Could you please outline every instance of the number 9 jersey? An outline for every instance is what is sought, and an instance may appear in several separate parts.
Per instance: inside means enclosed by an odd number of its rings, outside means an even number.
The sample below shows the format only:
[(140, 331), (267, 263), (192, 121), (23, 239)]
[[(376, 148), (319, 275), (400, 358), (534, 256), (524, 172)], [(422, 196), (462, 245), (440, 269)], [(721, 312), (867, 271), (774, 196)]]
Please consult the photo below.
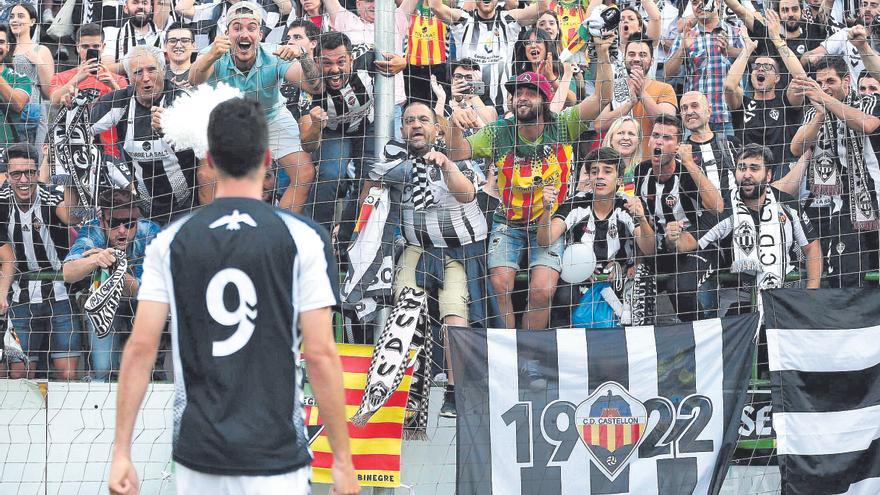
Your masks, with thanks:
[(164, 229), (147, 248), (138, 300), (169, 303), (175, 383), (173, 458), (194, 471), (223, 475), (268, 476), (292, 472), (312, 461), (304, 431), (302, 409), (302, 381), (296, 368), (301, 340), (297, 317), (304, 312), (338, 305), (338, 276), (327, 231), (309, 220), (254, 199), (222, 198)]

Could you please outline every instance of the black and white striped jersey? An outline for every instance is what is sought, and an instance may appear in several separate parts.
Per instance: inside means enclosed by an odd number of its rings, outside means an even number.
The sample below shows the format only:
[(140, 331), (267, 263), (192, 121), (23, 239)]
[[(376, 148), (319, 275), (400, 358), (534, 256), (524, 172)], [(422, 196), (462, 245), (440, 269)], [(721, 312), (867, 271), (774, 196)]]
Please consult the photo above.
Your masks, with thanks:
[(313, 222), (254, 199), (222, 198), (167, 226), (147, 248), (138, 300), (169, 303), (175, 380), (173, 458), (192, 470), (213, 474), (258, 476), (286, 473), (307, 465), (311, 459), (303, 423), (302, 377), (297, 367), (301, 337), (298, 321), (301, 313), (338, 305), (338, 278), (328, 234)]
[(731, 196), (736, 187), (734, 172), (739, 145), (735, 138), (729, 138), (716, 132), (711, 140), (703, 143), (697, 142), (689, 137), (686, 143), (692, 145), (693, 157), (696, 164), (700, 166), (703, 172), (709, 180), (720, 192), (724, 201), (725, 207), (729, 209), (731, 205)]
[(507, 11), (499, 7), (491, 19), (483, 19), (475, 12), (465, 12), (450, 28), (455, 43), (457, 59), (470, 58), (480, 65), (482, 72), (482, 78), (486, 85), (486, 94), (483, 101), (499, 110), (499, 115), (504, 114), (501, 110), (507, 107), (505, 84), (513, 74), (512, 69), (513, 63), (514, 45), (523, 27)]
[(667, 223), (675, 221), (684, 223), (684, 229), (697, 237), (699, 231), (704, 231), (711, 227), (714, 223), (710, 225), (705, 222), (701, 225), (699, 198), (699, 189), (696, 183), (684, 167), (676, 159), (676, 171), (665, 182), (661, 182), (655, 174), (650, 160), (641, 162), (636, 172), (636, 194), (641, 197), (644, 203), (646, 215), (653, 219), (657, 236), (657, 249), (660, 254), (667, 252), (664, 240)]
[[(193, 201), (197, 161), (191, 149), (175, 150), (168, 141), (153, 129), (151, 123), (151, 109), (139, 103), (134, 97), (134, 85), (106, 94), (97, 101), (91, 113), (93, 136), (115, 127), (121, 141), (120, 145), (128, 162), (131, 163), (139, 196), (149, 202), (150, 208), (145, 212), (150, 219), (159, 218), (174, 211), (190, 211)], [(178, 97), (184, 93), (170, 83), (166, 82), (164, 91), (153, 104), (166, 109)]]
[(598, 266), (604, 266), (609, 260), (624, 264), (633, 259), (635, 253), (634, 238), (636, 225), (632, 217), (625, 207), (627, 196), (619, 195), (615, 198), (611, 213), (604, 219), (597, 218), (593, 210), (593, 194), (588, 192), (581, 192), (561, 203), (553, 217), (562, 219), (566, 225), (566, 244), (592, 242), (594, 252)]
[[(402, 221), (401, 231), (408, 245), (427, 247), (458, 247), (487, 239), (488, 225), (476, 199), (468, 203), (461, 203), (450, 193), (442, 171), (437, 166), (427, 166), (426, 183), (434, 199), (434, 204), (416, 212), (413, 199), (415, 183), (411, 156), (402, 159), (376, 163), (370, 173), (371, 179), (384, 181), (391, 189), (391, 199), (395, 206), (400, 205)], [(474, 184), (475, 192), (478, 187), (478, 175), (473, 161), (456, 162), (460, 170)]]
[[(3, 223), (2, 236), (13, 243), (16, 259), (16, 274), (40, 271), (61, 271), (63, 262), (69, 249), (69, 230), (67, 225), (62, 222), (57, 213), (57, 207), (63, 203), (63, 193), (61, 189), (38, 184), (34, 196), (34, 201), (29, 205), (19, 204), (9, 183), (5, 183), (0, 189), (0, 219)], [(39, 303), (50, 300), (61, 301), (69, 299), (64, 281), (23, 281), (17, 276), (12, 283), (12, 302), (17, 303), (22, 302)]]
[(373, 96), (373, 68), (375, 57), (373, 52), (368, 45), (355, 45), (352, 49), (353, 64), (348, 83), (338, 90), (326, 88), (324, 94), (320, 95), (317, 103), (327, 112), (327, 124), (326, 129), (339, 132), (347, 135), (362, 136), (367, 135), (365, 129), (374, 121)]

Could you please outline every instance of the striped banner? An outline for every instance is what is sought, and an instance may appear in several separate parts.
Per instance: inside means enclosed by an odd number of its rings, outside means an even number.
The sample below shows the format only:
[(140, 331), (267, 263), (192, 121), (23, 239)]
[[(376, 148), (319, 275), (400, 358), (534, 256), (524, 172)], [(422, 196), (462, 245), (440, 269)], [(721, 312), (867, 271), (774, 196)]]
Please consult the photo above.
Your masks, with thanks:
[(880, 345), (880, 292), (875, 288), (859, 289), (780, 289), (762, 292), (772, 389), (773, 424), (777, 437), (778, 460), (782, 477), (782, 494), (824, 494), (875, 495), (880, 493)]
[(450, 329), (457, 410), (457, 494), (543, 494), (715, 494), (720, 490), (734, 448), (747, 391), (759, 315), (753, 314), (664, 327), (643, 326), (626, 328), (523, 331), (500, 329)]
[[(373, 415), (365, 427), (359, 428), (348, 422), (348, 430), (351, 441), (352, 458), (361, 486), (396, 487), (400, 486), (400, 457), (403, 425), (413, 370), (411, 366), (406, 371), (398, 390), (392, 394), (384, 406)], [(354, 416), (360, 405), (366, 383), (374, 346), (346, 344), (337, 344), (342, 364), (347, 418)], [(313, 455), (312, 472), (312, 482), (331, 484), (332, 453), (317, 406), (307, 386), (304, 402), (304, 420)]]

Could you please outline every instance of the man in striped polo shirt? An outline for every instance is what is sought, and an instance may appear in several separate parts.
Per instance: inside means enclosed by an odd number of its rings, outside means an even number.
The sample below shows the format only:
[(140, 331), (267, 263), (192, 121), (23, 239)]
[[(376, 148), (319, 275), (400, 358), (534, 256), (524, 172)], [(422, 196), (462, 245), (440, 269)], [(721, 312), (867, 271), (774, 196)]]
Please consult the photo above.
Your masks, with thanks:
[[(401, 132), (405, 143), (390, 142), (385, 151), (390, 160), (374, 164), (365, 185), (364, 194), (377, 183), (389, 187), (392, 210), (388, 220), (399, 218), (406, 247), (398, 263), (394, 286), (395, 298), (406, 287), (423, 289), (438, 300), (439, 306), (439, 323), (452, 326), (485, 325), (485, 291), (481, 282), (486, 280), (485, 243), (488, 232), (486, 220), (476, 200), (478, 174), (472, 161), (454, 162), (433, 147), (440, 130), (434, 110), (424, 102), (412, 102), (405, 108)], [(448, 383), (441, 417), (455, 417), (454, 380), (449, 365)], [(451, 363), (447, 349), (447, 362)]]

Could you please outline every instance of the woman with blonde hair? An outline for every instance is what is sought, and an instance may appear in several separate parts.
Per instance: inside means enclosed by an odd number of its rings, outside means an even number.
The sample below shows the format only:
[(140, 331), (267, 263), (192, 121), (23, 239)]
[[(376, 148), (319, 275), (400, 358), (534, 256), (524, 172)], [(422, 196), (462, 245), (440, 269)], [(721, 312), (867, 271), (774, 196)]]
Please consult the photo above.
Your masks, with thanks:
[(611, 125), (602, 142), (602, 146), (611, 147), (619, 153), (624, 163), (624, 173), (619, 191), (625, 193), (631, 197), (635, 195), (635, 185), (634, 172), (642, 159), (642, 137), (640, 123), (632, 116), (627, 115), (615, 119)]

